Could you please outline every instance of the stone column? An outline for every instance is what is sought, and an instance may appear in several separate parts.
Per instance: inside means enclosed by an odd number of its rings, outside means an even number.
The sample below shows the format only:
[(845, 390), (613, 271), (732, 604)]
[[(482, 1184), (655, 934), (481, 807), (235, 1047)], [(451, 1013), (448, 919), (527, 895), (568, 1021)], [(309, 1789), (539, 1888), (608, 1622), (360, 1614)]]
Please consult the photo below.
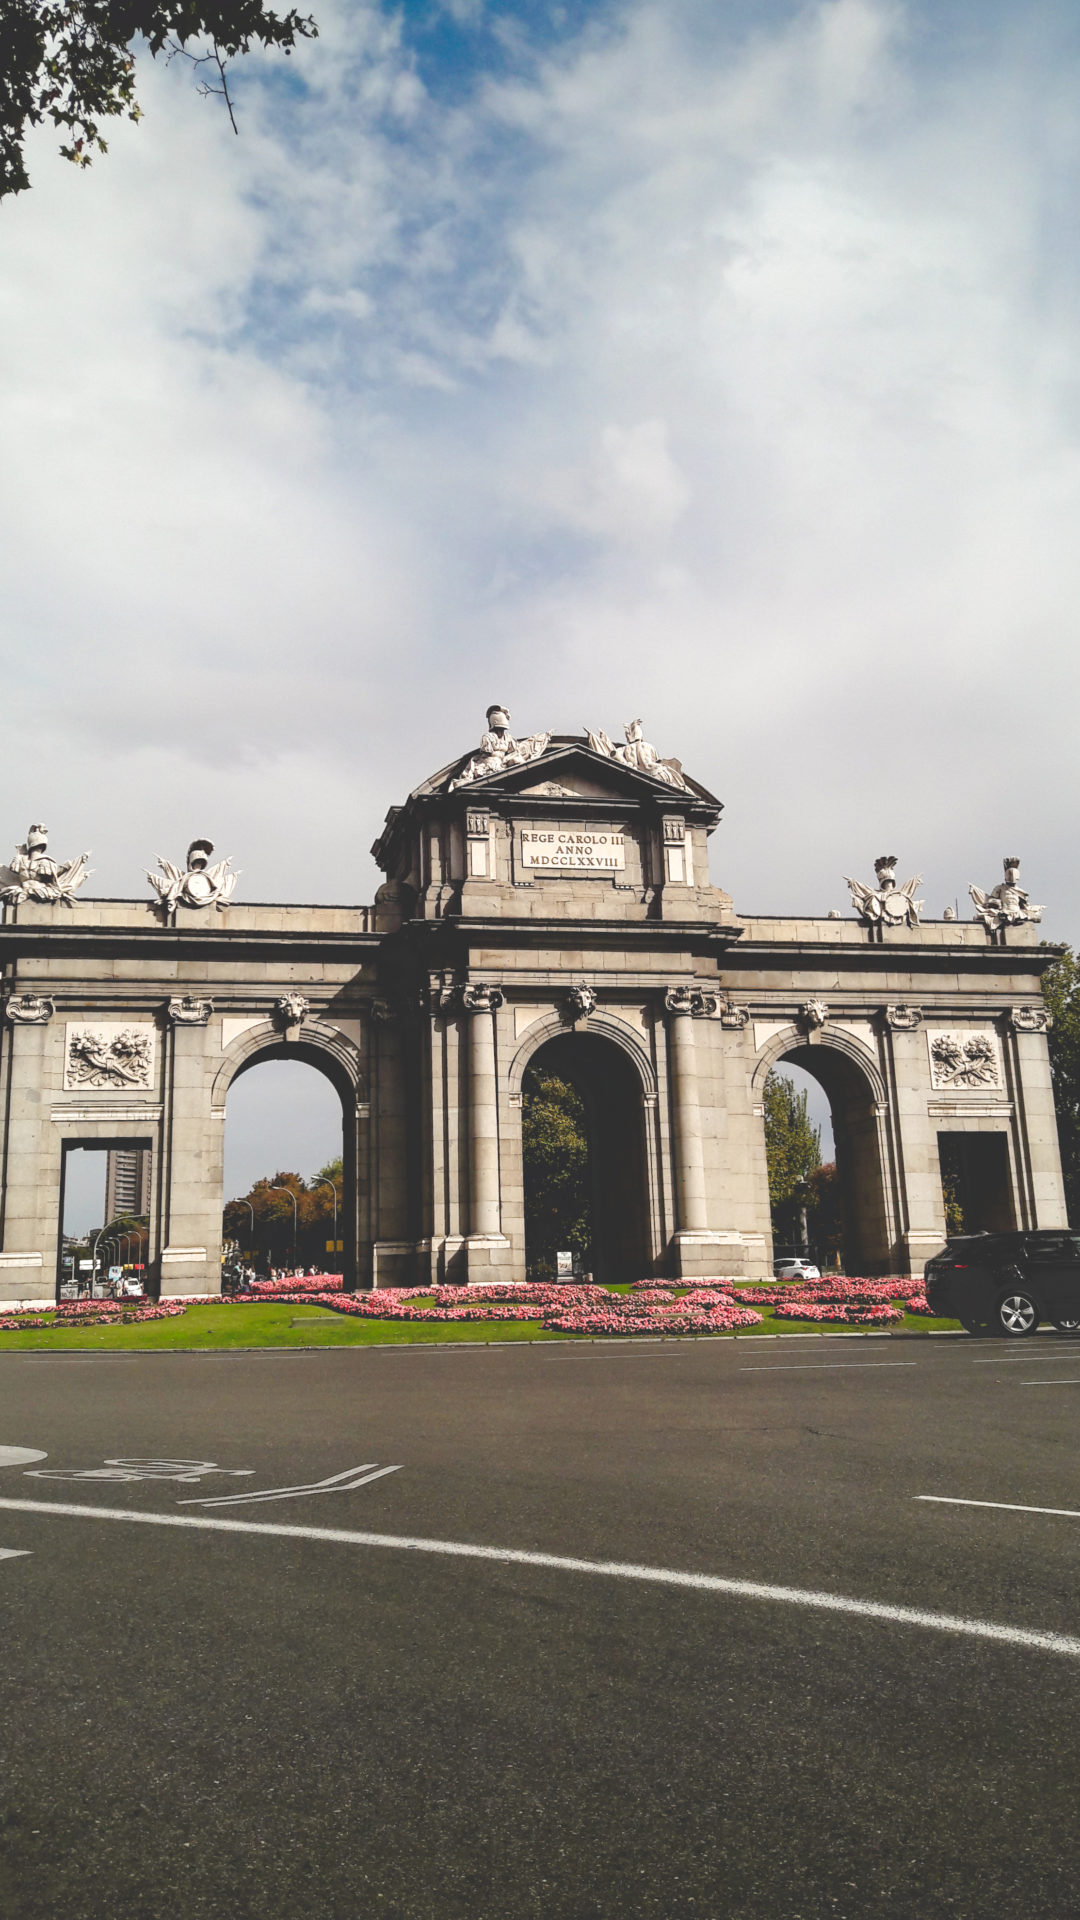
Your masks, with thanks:
[(669, 1016), (669, 1054), (673, 1096), (674, 1162), (678, 1228), (680, 1232), (702, 1233), (708, 1231), (693, 1022), (695, 998), (692, 988), (676, 987), (667, 990), (665, 1003)]
[(462, 989), (462, 1004), (469, 1017), (469, 1236), (497, 1237), (501, 1234), (498, 1121), (494, 1015), (503, 1002), (501, 990), (481, 984)]

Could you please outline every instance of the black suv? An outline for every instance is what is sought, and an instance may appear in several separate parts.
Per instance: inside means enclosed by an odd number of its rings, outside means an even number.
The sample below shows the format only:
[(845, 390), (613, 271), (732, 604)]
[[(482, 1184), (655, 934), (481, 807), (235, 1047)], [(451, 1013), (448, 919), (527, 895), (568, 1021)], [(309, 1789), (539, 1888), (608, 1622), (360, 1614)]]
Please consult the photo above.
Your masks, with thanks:
[(1080, 1236), (1060, 1229), (1021, 1232), (989, 1233), (951, 1238), (943, 1252), (926, 1264), (926, 1298), (936, 1316), (955, 1318), (971, 1333), (987, 1331), (1016, 1337), (1033, 1333), (1041, 1320), (1048, 1320), (1062, 1332), (1080, 1331)]

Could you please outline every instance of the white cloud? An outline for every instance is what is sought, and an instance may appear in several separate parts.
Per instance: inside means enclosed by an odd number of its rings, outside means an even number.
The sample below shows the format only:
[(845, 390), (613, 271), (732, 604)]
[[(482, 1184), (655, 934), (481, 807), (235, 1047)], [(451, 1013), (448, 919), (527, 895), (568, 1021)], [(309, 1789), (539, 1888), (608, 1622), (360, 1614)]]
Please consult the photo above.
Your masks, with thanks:
[(291, 62), (304, 87), (284, 89), (271, 61), (241, 85), (241, 140), (172, 71), (143, 85), (148, 118), (86, 176), (38, 152), (34, 190), (5, 215), (1, 594), (7, 625), (3, 813), (11, 840), (44, 808), (62, 853), (92, 841), (101, 892), (140, 891), (139, 867), (208, 830), (243, 869), (246, 897), (370, 897), (375, 882), (364, 856), (387, 804), (473, 739), (496, 692), (524, 727), (618, 726), (625, 709), (729, 803), (715, 868), (746, 910), (826, 910), (889, 840), (938, 910), (1018, 843), (1052, 933), (1079, 933), (1069, 783), (1080, 575), (1075, 278), (1065, 239), (1076, 165), (1075, 58), (1061, 51), (1049, 9), (955, 45), (939, 37), (931, 66), (924, 15), (871, 0), (794, 7), (738, 38), (711, 4), (627, 4), (542, 58), (519, 49), (517, 71), (448, 106), (427, 90), (395, 20), (372, 4), (319, 9), (323, 38)]

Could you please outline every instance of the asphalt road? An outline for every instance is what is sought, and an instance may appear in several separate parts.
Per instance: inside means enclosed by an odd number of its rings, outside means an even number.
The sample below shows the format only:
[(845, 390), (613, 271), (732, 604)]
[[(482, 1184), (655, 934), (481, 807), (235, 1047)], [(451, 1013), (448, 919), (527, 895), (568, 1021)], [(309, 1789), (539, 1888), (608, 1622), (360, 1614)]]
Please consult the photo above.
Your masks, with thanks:
[[(1045, 1334), (1030, 1342), (816, 1338), (605, 1346), (360, 1349), (223, 1354), (0, 1356), (0, 1447), (36, 1449), (44, 1459), (0, 1464), (0, 1552), (0, 1616), (3, 1706), (0, 1782), (0, 1911), (6, 1920), (368, 1920), (636, 1920), (1063, 1915), (1076, 1911), (1080, 1585), (1080, 1343)], [(784, 1597), (323, 1537), (331, 1531), (510, 1549), (780, 1587)], [(204, 1462), (195, 1479), (40, 1477), (101, 1473), (107, 1460)], [(813, 1592), (957, 1618), (954, 1628), (822, 1607)], [(320, 1493), (198, 1506), (391, 1465), (401, 1470)], [(922, 1496), (1066, 1509), (1053, 1515), (927, 1502)], [(180, 1528), (107, 1517), (132, 1513), (194, 1520)], [(1026, 1643), (1024, 1633), (1068, 1635), (1063, 1647)], [(985, 1623), (1016, 1631), (1013, 1641), (985, 1638)]]

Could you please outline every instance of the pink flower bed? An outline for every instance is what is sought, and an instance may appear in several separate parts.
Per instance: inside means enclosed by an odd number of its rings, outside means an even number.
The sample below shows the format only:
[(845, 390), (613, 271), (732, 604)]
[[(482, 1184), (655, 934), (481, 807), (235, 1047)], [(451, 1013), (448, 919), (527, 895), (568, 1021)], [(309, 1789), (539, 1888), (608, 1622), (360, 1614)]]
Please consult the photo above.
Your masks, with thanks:
[(775, 1307), (773, 1317), (834, 1324), (867, 1325), (879, 1325), (903, 1320), (902, 1309), (888, 1305), (881, 1305), (792, 1303)]
[(343, 1290), (343, 1279), (341, 1275), (323, 1274), (270, 1281), (253, 1281), (243, 1296), (249, 1299), (264, 1298), (280, 1298), (295, 1294), (301, 1295), (319, 1292), (334, 1292)]
[(91, 1300), (87, 1301), (63, 1301), (54, 1306), (17, 1310), (17, 1316), (0, 1318), (0, 1330), (27, 1330), (48, 1326), (65, 1327), (152, 1321), (176, 1317), (184, 1312), (187, 1302), (145, 1302), (141, 1304)]

